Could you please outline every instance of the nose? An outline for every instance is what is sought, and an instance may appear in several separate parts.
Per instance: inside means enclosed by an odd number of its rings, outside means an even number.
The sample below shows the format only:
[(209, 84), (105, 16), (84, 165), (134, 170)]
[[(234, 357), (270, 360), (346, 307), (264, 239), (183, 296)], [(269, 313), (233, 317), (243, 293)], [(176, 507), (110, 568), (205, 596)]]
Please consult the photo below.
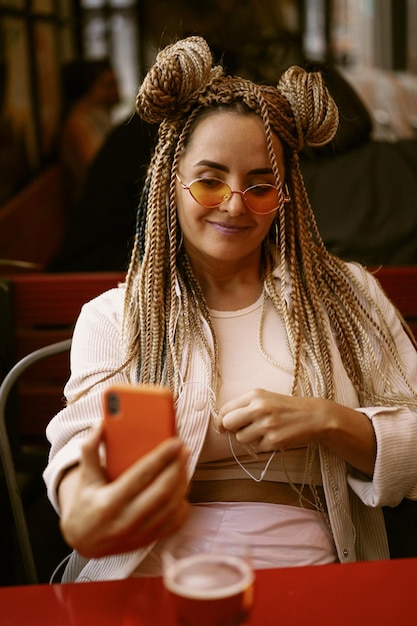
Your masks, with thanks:
[(228, 212), (230, 216), (236, 217), (240, 215), (245, 214), (247, 210), (243, 197), (243, 191), (231, 191), (225, 202), (219, 207), (222, 211)]

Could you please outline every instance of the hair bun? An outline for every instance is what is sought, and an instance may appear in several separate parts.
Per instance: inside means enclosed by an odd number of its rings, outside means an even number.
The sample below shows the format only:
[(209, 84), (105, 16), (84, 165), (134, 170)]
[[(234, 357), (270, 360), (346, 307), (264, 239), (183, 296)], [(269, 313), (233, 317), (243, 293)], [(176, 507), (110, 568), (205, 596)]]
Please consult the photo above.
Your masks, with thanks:
[(194, 36), (179, 41), (167, 47), (158, 53), (154, 64), (147, 74), (139, 90), (136, 100), (136, 107), (139, 114), (145, 121), (152, 123), (158, 123), (167, 118), (175, 119), (189, 110), (209, 81), (211, 76), (213, 60), (211, 51), (205, 40), (200, 37)]
[(280, 91), (290, 103), (296, 123), (299, 143), (298, 150), (302, 149), (305, 144), (312, 147), (323, 146), (332, 140), (337, 130), (339, 120), (338, 109), (333, 99), (325, 86), (321, 73), (317, 72), (308, 72), (297, 66), (293, 66), (284, 72), (278, 85)]

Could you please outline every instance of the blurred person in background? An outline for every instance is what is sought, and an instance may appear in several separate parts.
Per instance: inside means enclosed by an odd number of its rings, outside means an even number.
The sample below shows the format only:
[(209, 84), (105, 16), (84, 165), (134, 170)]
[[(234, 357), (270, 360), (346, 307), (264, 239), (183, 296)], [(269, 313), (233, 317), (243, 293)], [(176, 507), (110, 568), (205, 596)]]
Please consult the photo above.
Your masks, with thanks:
[(48, 272), (123, 271), (128, 267), (133, 242), (137, 207), (145, 178), (155, 137), (155, 128), (144, 122), (135, 112), (113, 129), (91, 164), (85, 182), (81, 198), (72, 209), (65, 237), (59, 249), (47, 267)]
[(62, 76), (62, 85), (64, 101), (64, 118), (62, 130), (59, 140), (59, 158), (66, 176), (69, 195), (70, 206), (75, 204), (81, 196), (89, 167), (113, 128), (112, 113), (114, 108), (120, 101), (119, 89), (117, 78), (109, 60), (105, 58), (91, 60), (73, 61), (63, 67)]

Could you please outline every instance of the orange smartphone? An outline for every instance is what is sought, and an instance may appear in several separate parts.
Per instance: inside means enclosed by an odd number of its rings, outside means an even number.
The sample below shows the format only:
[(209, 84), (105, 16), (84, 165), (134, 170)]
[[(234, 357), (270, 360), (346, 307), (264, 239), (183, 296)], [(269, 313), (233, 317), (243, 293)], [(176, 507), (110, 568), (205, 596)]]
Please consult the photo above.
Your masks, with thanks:
[(106, 448), (106, 461), (108, 477), (113, 480), (140, 458), (149, 452), (165, 439), (175, 435), (175, 413), (172, 392), (164, 386), (144, 385), (115, 385), (107, 389), (104, 393), (104, 437)]

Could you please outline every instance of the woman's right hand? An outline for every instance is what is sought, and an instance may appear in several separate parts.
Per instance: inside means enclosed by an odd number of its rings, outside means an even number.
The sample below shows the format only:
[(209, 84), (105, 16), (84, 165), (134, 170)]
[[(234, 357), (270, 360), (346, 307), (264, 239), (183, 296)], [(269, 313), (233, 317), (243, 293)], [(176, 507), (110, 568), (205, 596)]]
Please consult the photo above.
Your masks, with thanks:
[(100, 461), (99, 446), (102, 438), (101, 429), (97, 429), (84, 443), (80, 463), (64, 475), (59, 488), (59, 497), (61, 508), (61, 530), (67, 543), (85, 557), (94, 558), (131, 551), (152, 542), (177, 530), (183, 523), (188, 511), (187, 495), (188, 491), (187, 465), (188, 453), (178, 438), (168, 439), (138, 461), (114, 481), (110, 482)]

